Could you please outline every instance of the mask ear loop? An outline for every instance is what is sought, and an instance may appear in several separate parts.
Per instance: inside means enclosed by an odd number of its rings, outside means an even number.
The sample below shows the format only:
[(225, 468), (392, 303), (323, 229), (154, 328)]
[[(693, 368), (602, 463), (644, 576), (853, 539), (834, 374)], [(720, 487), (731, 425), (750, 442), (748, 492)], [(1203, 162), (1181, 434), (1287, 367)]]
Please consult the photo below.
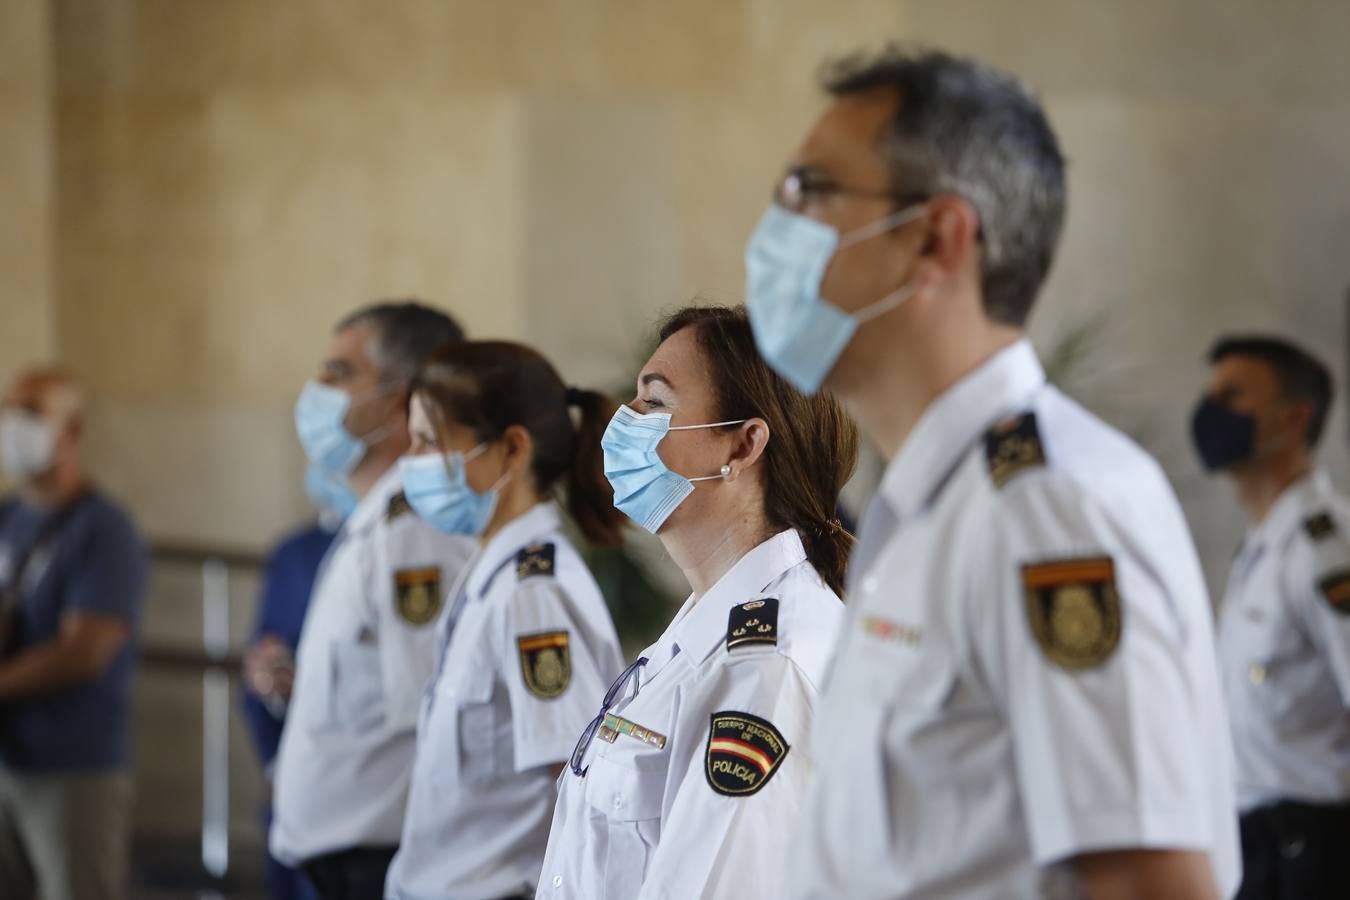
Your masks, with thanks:
[[(464, 465), (482, 455), (490, 443), (485, 441), (461, 455)], [(509, 482), (511, 474), (509, 471), (504, 471), (497, 481), (487, 489), (487, 494), (498, 491)], [(453, 475), (449, 465), (449, 453), (442, 455), (448, 475)], [(467, 473), (465, 469), (465, 484), (467, 487)]]
[[(708, 424), (681, 426), (668, 426), (667, 431), (686, 430), (692, 430), (721, 427), (742, 424), (750, 419), (741, 419)], [(692, 483), (722, 479), (727, 482), (731, 479), (732, 471), (729, 463), (723, 465), (717, 475), (689, 478), (685, 479)]]
[[(362, 435), (356, 437), (362, 444), (368, 448), (385, 437), (392, 432), (392, 425), (387, 422)], [(370, 396), (361, 398), (360, 402), (364, 403), (381, 399), (403, 389), (406, 385), (400, 383), (388, 382), (381, 383)], [(355, 397), (351, 397), (351, 401), (348, 408), (349, 411), (359, 403)]]

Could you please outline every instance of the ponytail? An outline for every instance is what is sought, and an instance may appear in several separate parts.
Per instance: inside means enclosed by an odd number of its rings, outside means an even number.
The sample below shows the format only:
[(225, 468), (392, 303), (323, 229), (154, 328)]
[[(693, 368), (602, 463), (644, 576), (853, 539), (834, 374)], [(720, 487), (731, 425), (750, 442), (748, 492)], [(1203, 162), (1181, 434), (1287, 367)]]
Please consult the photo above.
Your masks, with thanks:
[(792, 525), (801, 537), (809, 560), (827, 586), (840, 597), (844, 597), (848, 561), (855, 539), (842, 525), (836, 517), (821, 521)]
[(614, 506), (612, 488), (604, 474), (601, 439), (617, 405), (602, 393), (568, 387), (566, 394), (567, 403), (578, 410), (579, 415), (571, 464), (565, 476), (565, 488), (568, 511), (588, 541), (598, 546), (612, 547), (621, 544), (626, 517)]

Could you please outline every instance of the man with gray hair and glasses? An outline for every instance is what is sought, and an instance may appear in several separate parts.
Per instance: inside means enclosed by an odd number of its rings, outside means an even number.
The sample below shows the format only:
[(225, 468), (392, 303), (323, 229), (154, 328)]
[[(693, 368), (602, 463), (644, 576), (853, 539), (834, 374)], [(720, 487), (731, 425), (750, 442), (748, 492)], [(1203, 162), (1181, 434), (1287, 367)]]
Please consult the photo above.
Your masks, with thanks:
[(319, 569), (296, 656), (295, 679), (275, 765), (273, 819), (269, 842), (273, 856), (286, 865), (303, 868), (323, 900), (382, 900), (385, 875), (400, 840), (416, 740), (416, 726), (422, 691), (434, 668), (438, 624), (445, 615), (444, 594), (476, 549), (470, 540), (444, 534), (411, 513), (395, 463), (410, 445), (407, 427), (408, 384), (425, 357), (443, 345), (462, 340), (461, 328), (446, 314), (417, 302), (378, 303), (349, 315), (337, 325), (318, 375), (302, 391), (295, 409), (297, 432), (311, 464), (327, 476), (345, 482), (357, 498)]
[(812, 898), (1129, 898), (1211, 900), (1232, 895), (1239, 873), (1229, 745), (1205, 586), (1182, 513), (1159, 467), (1146, 453), (1050, 386), (1023, 328), (1059, 241), (1065, 205), (1064, 161), (1038, 101), (1017, 80), (979, 63), (939, 52), (890, 50), (843, 60), (824, 72), (832, 102), (801, 144), (747, 248), (748, 306), (761, 352), (780, 373), (806, 392), (826, 388), (838, 394), (889, 461), (877, 496), (866, 513), (850, 573), (848, 616), (819, 705), (814, 751), (818, 771), (789, 864), (794, 896)]

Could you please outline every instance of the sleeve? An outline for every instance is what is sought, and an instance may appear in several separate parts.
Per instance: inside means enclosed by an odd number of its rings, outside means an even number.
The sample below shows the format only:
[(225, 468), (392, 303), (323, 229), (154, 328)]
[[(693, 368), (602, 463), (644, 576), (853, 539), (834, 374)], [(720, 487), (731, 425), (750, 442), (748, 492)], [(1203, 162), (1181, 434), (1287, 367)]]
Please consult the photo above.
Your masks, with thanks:
[(80, 547), (79, 565), (73, 576), (66, 599), (66, 611), (99, 614), (123, 619), (133, 628), (138, 624), (146, 580), (147, 552), (129, 519), (117, 511), (89, 520), (89, 528)]
[[(1181, 611), (1207, 604), (1203, 582), (1184, 557), (1191, 547), (1179, 512), (1160, 503), (1157, 509), (1124, 511), (1131, 521), (1150, 521), (1150, 534), (1129, 531), (1120, 513), (1065, 476), (1047, 472), (1005, 489), (986, 535), (991, 549), (984, 565), (970, 567), (972, 582), (962, 605), (973, 644), (969, 650), (1006, 713), (1023, 811), (1035, 859), (1042, 864), (1105, 848), (1164, 847), (1205, 849), (1212, 839), (1209, 817), (1212, 804), (1204, 742), (1192, 733), (1212, 720), (1203, 706), (1217, 700), (1206, 695), (1193, 667), (1213, 657), (1188, 643), (1212, 640), (1208, 628), (1188, 627)], [(1148, 502), (1148, 491), (1122, 502)]]
[(1300, 536), (1295, 539), (1285, 560), (1282, 579), (1284, 593), (1303, 620), (1311, 640), (1327, 661), (1345, 706), (1350, 710), (1350, 535), (1343, 520), (1334, 519), (1328, 514), (1324, 518), (1335, 523), (1333, 529), (1315, 538)]
[(532, 576), (518, 582), (507, 611), (502, 675), (509, 695), (514, 743), (514, 764), (517, 771), (567, 761), (582, 730), (598, 710), (611, 679), (617, 674), (615, 663), (621, 657), (618, 648), (608, 636), (613, 631), (588, 621), (582, 607), (565, 589), (561, 580), (553, 576)]
[(662, 818), (660, 839), (647, 870), (639, 897), (643, 900), (687, 900), (732, 897), (779, 897), (793, 894), (785, 877), (793, 824), (800, 821), (814, 768), (809, 738), (817, 693), (797, 666), (778, 652), (749, 651), (753, 656), (724, 665), (714, 690), (699, 702), (697, 718), (680, 717), (684, 721), (700, 721), (703, 727), (687, 736), (677, 736), (687, 758), (672, 762), (669, 812)]
[(447, 613), (447, 592), (457, 580), (472, 554), (472, 542), (429, 531), (432, 527), (406, 517), (396, 524), (406, 527), (387, 530), (387, 552), (377, 559), (371, 591), (377, 605), (381, 688), (386, 726), (394, 730), (415, 730), (423, 692), (434, 673), (440, 631), (439, 624)]

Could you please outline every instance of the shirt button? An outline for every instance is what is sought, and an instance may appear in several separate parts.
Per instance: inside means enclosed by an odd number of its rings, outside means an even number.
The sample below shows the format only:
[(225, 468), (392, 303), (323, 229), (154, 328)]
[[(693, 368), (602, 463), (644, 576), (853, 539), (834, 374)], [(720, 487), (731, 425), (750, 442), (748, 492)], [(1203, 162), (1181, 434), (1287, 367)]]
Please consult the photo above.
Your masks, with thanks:
[(1253, 665), (1249, 667), (1248, 675), (1249, 679), (1253, 685), (1261, 685), (1265, 680), (1267, 675), (1267, 671), (1265, 667), (1260, 665)]
[(553, 877), (552, 882), (552, 886), (555, 888), (560, 888), (563, 880), (561, 875), (559, 874)]
[(620, 809), (623, 805), (623, 799), (621, 795), (617, 794), (613, 798), (613, 804), (615, 809)]

